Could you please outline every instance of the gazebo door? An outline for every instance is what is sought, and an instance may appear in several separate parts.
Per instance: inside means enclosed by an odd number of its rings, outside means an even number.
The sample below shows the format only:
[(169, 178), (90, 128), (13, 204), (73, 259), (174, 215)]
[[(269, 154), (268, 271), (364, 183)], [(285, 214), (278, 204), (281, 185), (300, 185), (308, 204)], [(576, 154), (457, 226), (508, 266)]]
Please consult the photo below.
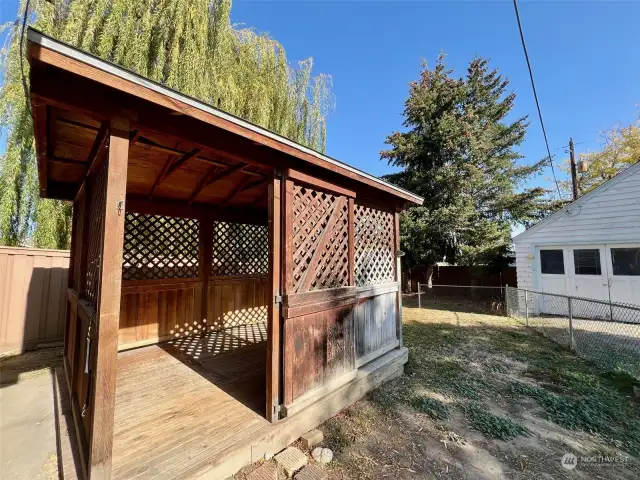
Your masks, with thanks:
[(295, 171), (288, 171), (283, 182), (282, 200), (283, 212), (283, 311), (283, 380), (284, 406), (288, 407), (307, 393), (355, 370), (354, 311), (357, 295), (353, 275), (353, 192), (317, 180)]

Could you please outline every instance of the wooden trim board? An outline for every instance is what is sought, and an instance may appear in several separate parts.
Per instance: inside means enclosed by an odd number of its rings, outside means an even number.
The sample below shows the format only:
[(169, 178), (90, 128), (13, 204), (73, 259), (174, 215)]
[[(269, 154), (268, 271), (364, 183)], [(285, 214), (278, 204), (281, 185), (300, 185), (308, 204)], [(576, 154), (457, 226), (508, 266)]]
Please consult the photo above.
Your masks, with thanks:
[(378, 285), (367, 286), (358, 288), (358, 299), (361, 299), (398, 291), (398, 282), (394, 282), (390, 283)]
[(355, 364), (357, 369), (361, 367), (361, 366), (365, 365), (370, 362), (396, 348), (399, 347), (400, 343), (397, 339), (389, 344), (356, 360)]

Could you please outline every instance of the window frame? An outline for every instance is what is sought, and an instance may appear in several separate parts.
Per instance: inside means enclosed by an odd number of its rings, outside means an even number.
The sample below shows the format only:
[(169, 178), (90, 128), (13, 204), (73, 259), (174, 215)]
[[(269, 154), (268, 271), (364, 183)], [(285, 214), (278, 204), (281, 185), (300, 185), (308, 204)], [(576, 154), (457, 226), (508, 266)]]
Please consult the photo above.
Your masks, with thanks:
[(609, 247), (609, 259), (611, 263), (611, 271), (610, 275), (613, 277), (631, 277), (636, 278), (640, 277), (640, 269), (638, 269), (638, 273), (634, 275), (616, 273), (616, 269), (614, 259), (614, 250), (637, 250), (636, 255), (640, 256), (640, 246), (637, 246), (621, 246)]
[[(601, 249), (598, 247), (594, 247), (592, 248), (572, 248), (573, 256), (573, 271), (574, 275), (579, 276), (586, 276), (597, 277), (603, 275), (602, 267), (601, 254)], [(576, 254), (581, 251), (583, 252), (585, 251), (596, 252), (596, 262), (595, 266), (598, 273), (582, 273), (578, 272), (578, 264)]]
[[(539, 249), (539, 266), (541, 275), (545, 275), (562, 276), (566, 275), (566, 270), (565, 265), (566, 263), (564, 258), (565, 248), (560, 248), (547, 247)], [(561, 252), (562, 258), (562, 273), (551, 273), (543, 271), (543, 253), (548, 251)]]

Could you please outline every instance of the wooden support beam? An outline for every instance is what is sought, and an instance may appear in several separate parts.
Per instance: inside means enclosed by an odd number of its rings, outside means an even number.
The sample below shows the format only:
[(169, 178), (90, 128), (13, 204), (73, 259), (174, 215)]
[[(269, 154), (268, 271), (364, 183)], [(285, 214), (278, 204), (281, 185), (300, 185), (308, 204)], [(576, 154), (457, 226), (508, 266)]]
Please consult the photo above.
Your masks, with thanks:
[[(99, 160), (102, 154), (106, 150), (109, 138), (109, 122), (103, 122), (100, 127), (97, 133), (86, 162), (88, 167), (87, 176), (90, 176), (96, 169), (100, 162)], [(127, 131), (127, 141), (129, 135)]]
[(106, 177), (106, 196), (102, 239), (100, 253), (102, 258), (99, 278), (99, 292), (97, 310), (97, 340), (91, 404), (91, 438), (89, 444), (89, 477), (93, 480), (111, 478), (113, 438), (119, 320), (121, 293), (122, 264), (126, 190), (129, 141), (129, 122), (124, 120), (107, 124), (109, 149)]
[(268, 279), (269, 285), (267, 337), (267, 355), (266, 370), (267, 374), (266, 383), (266, 419), (273, 423), (279, 419), (276, 409), (280, 405), (281, 341), (281, 314), (280, 303), (276, 301), (276, 296), (281, 295), (280, 279), (281, 267), (280, 261), (281, 239), (281, 179), (275, 178), (268, 183), (268, 226), (269, 264)]
[(401, 257), (398, 255), (400, 251), (400, 216), (399, 212), (394, 212), (394, 232), (395, 236), (394, 241), (395, 250), (394, 254), (396, 259), (396, 280), (398, 283), (398, 289), (396, 307), (396, 316), (397, 320), (396, 325), (396, 334), (401, 348), (403, 345), (402, 316), (402, 293), (403, 289), (401, 267)]
[(176, 161), (172, 163), (167, 173), (166, 174), (165, 178), (170, 175), (192, 158), (193, 158), (202, 150), (199, 148), (194, 148), (189, 152), (184, 155)]
[(269, 181), (266, 179), (262, 179), (254, 182), (250, 182), (251, 178), (247, 178), (246, 180), (238, 184), (235, 189), (226, 196), (219, 205), (219, 209), (225, 208), (235, 196), (244, 191), (249, 190), (255, 187), (263, 184)]
[(200, 279), (202, 287), (201, 296), (201, 314), (200, 318), (202, 334), (207, 333), (213, 323), (213, 318), (210, 318), (208, 314), (209, 309), (208, 294), (208, 284), (212, 269), (212, 256), (213, 234), (213, 221), (208, 217), (200, 218), (199, 247)]
[(47, 131), (47, 106), (44, 102), (32, 97), (32, 111), (34, 134), (34, 138), (36, 146), (38, 168), (39, 186), (40, 195), (43, 199), (47, 194), (47, 155), (48, 149), (47, 140), (48, 136)]
[(259, 225), (267, 225), (267, 211), (263, 209), (229, 207), (222, 211), (216, 209), (211, 205), (204, 205), (196, 204), (189, 206), (184, 203), (179, 203), (157, 199), (153, 200), (143, 197), (127, 195), (127, 211), (146, 214), (150, 214), (189, 218), (205, 219), (221, 221), (232, 223), (243, 223)]
[[(130, 149), (134, 143), (154, 151), (165, 153), (179, 155), (185, 155), (190, 152), (162, 145), (144, 136), (144, 131), (138, 130), (133, 130), (130, 141)], [(228, 163), (210, 158), (207, 156), (199, 154), (192, 159), (199, 161), (226, 168), (233, 166)], [(57, 122), (67, 124), (90, 131), (97, 132), (98, 128), (72, 120), (64, 118), (57, 118)], [(247, 170), (246, 173), (257, 177), (266, 178), (264, 173)], [(250, 163), (245, 161), (245, 157), (234, 157), (233, 160), (240, 160), (244, 163)], [(211, 153), (209, 148), (202, 146), (202, 153)]]
[(301, 183), (327, 191), (354, 198), (356, 197), (356, 192), (317, 178), (313, 176), (291, 169), (289, 171), (289, 178), (290, 178), (298, 183)]
[(240, 163), (223, 171), (219, 172), (219, 169), (215, 168), (210, 169), (210, 170), (201, 181), (196, 188), (187, 203), (191, 205), (202, 191), (212, 184), (229, 176), (238, 171), (242, 170), (248, 166), (246, 163)]
[(155, 192), (155, 191), (162, 181), (164, 181), (169, 175), (175, 171), (188, 160), (196, 156), (201, 150), (196, 148), (184, 154), (181, 158), (176, 161), (174, 157), (170, 157), (165, 164), (163, 168), (153, 185), (151, 189), (149, 194), (149, 198), (152, 198)]
[(153, 184), (148, 196), (149, 199), (152, 199), (156, 189), (160, 183), (167, 175), (168, 171), (175, 159), (173, 156), (170, 156), (166, 162), (163, 168)]
[(140, 131), (136, 129), (131, 132), (129, 140), (129, 148), (130, 150), (132, 146), (139, 141), (140, 137)]
[(55, 127), (57, 120), (57, 116), (54, 108), (48, 108), (47, 137), (47, 156), (52, 157), (54, 153), (55, 146), (57, 142), (57, 131)]
[(293, 294), (293, 270), (294, 266), (293, 259), (293, 213), (294, 185), (293, 181), (289, 180), (286, 171), (282, 181), (282, 204), (283, 226), (282, 259), (282, 281), (283, 291), (285, 295)]

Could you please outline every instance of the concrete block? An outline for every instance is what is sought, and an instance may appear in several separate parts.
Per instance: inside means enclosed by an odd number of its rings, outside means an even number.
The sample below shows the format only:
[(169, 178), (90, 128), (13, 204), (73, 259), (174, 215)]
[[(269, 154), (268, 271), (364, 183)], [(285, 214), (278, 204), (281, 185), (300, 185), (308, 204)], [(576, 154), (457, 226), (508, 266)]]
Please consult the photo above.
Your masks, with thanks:
[(272, 462), (266, 462), (251, 472), (246, 476), (246, 480), (278, 480), (278, 476), (277, 469), (276, 465)]
[(305, 449), (309, 450), (321, 443), (324, 439), (323, 432), (317, 429), (314, 429), (304, 434), (300, 439)]
[(293, 447), (289, 447), (276, 455), (274, 458), (278, 466), (284, 470), (288, 478), (291, 478), (300, 469), (307, 465), (308, 459), (305, 454), (298, 449)]
[(328, 480), (328, 476), (327, 472), (317, 465), (308, 465), (295, 475), (294, 480)]

